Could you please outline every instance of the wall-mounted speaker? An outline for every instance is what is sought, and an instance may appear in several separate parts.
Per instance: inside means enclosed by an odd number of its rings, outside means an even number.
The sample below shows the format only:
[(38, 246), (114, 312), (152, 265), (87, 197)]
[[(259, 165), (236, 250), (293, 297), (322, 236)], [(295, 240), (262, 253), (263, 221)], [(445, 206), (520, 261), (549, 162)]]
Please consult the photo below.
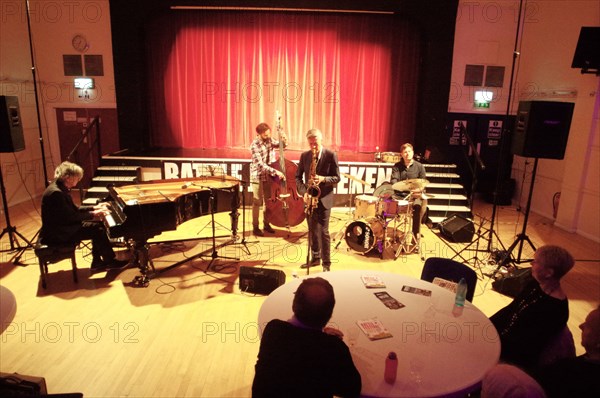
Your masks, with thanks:
[(563, 159), (566, 147), (574, 107), (574, 103), (546, 101), (521, 101), (519, 105), (512, 142), (512, 153), (518, 156), (549, 159)]
[(239, 286), (241, 291), (244, 292), (267, 295), (269, 294), (278, 287), (285, 283), (286, 276), (283, 271), (279, 270), (241, 266), (239, 274)]
[(17, 152), (25, 149), (25, 145), (18, 101), (18, 97), (14, 96), (0, 96), (0, 152), (5, 153)]
[(440, 222), (438, 225), (439, 230), (445, 238), (453, 242), (460, 243), (471, 242), (475, 231), (473, 222), (459, 215), (455, 214)]

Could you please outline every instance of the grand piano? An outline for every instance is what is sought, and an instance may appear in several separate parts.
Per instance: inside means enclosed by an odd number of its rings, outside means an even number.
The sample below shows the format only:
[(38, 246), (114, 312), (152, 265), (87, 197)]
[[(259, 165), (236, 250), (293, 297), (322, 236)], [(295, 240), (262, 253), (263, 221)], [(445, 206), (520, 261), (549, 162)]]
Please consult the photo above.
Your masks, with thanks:
[(148, 256), (148, 240), (165, 231), (176, 230), (178, 225), (191, 219), (220, 212), (230, 211), (232, 240), (236, 240), (239, 212), (239, 179), (226, 175), (196, 177), (191, 179), (180, 179), (158, 180), (129, 185), (108, 188), (110, 196), (108, 203), (111, 213), (102, 220), (111, 238), (123, 238), (132, 244), (134, 251), (133, 262), (138, 265), (146, 281), (157, 272)]

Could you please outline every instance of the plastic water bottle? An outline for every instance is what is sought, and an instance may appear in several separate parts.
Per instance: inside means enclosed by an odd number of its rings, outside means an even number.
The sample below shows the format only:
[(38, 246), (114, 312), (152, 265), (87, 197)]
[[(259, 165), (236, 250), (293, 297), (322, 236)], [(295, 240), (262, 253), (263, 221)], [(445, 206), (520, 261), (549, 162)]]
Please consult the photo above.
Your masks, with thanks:
[(386, 358), (385, 362), (384, 379), (386, 383), (391, 384), (395, 384), (397, 374), (398, 362), (397, 356), (395, 352), (390, 352)]
[(455, 298), (455, 304), (452, 312), (455, 317), (457, 317), (461, 315), (463, 311), (465, 302), (467, 289), (467, 285), (465, 279), (462, 277), (457, 286)]
[(464, 278), (461, 278), (457, 286), (457, 289), (455, 299), (455, 306), (459, 307), (463, 307), (465, 302), (467, 290), (467, 284)]

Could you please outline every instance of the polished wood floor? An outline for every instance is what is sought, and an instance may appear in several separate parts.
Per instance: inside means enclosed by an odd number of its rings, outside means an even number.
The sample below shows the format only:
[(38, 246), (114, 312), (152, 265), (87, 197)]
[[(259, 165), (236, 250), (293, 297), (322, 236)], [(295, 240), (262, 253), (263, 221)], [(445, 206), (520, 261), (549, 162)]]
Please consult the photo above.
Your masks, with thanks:
[[(219, 256), (236, 257), (240, 260), (216, 258), (208, 269), (212, 253), (211, 239), (155, 244), (150, 247), (156, 269), (162, 269), (182, 259), (190, 258), (189, 262), (161, 274), (145, 288), (133, 286), (132, 281), (140, 272), (136, 269), (89, 275), (90, 255), (85, 247), (77, 252), (79, 284), (72, 283), (69, 261), (52, 265), (46, 290), (41, 288), (37, 263), (32, 251), (27, 250), (22, 258), (23, 267), (10, 263), (12, 252), (3, 252), (0, 264), (0, 284), (13, 292), (17, 302), (16, 315), (0, 338), (0, 371), (45, 377), (50, 393), (80, 392), (89, 397), (131, 396), (136, 397), (248, 397), (254, 373), (254, 366), (259, 345), (256, 316), (265, 297), (240, 292), (238, 285), (239, 266), (264, 267), (283, 270), (288, 278), (306, 273), (298, 267), (306, 257), (306, 227), (301, 225), (257, 240), (252, 236), (246, 236), (245, 245), (236, 244), (220, 247), (216, 252)], [(553, 243), (567, 247), (578, 260), (574, 270), (565, 277), (564, 284), (570, 300), (569, 326), (575, 337), (578, 353), (582, 352), (579, 325), (588, 313), (600, 300), (599, 244), (553, 227), (552, 221), (531, 213), (526, 232), (536, 246)], [(392, 250), (385, 250), (383, 260), (374, 255), (362, 255), (348, 249), (343, 240), (334, 252), (332, 272), (344, 269), (378, 270), (420, 277), (424, 257), (453, 257), (465, 244), (449, 245), (433, 231), (425, 229), (420, 254), (403, 255), (394, 260)], [(512, 300), (492, 289), (491, 279), (485, 274), (494, 270), (496, 266), (488, 264), (490, 253), (467, 250), (461, 253), (477, 271), (480, 277), (473, 302), (488, 316)], [(499, 207), (491, 247), (509, 246), (522, 230), (524, 216), (512, 207)], [(25, 236), (32, 237), (41, 224), (38, 209), (31, 202), (9, 208), (12, 225)], [(184, 223), (177, 231), (159, 236), (157, 241), (205, 237), (211, 234), (210, 216)], [(334, 233), (342, 229), (349, 218), (347, 209), (340, 209), (332, 214), (331, 229)], [(486, 219), (481, 231), (485, 232), (489, 225), (491, 205), (476, 202), (477, 224)], [(226, 214), (217, 214), (216, 233), (227, 235), (228, 218)], [(530, 259), (534, 250), (526, 242), (520, 259)], [(487, 248), (490, 234), (486, 232), (485, 239), (478, 240), (480, 248)], [(246, 231), (250, 228), (249, 209), (246, 213)], [(210, 258), (194, 257), (205, 250)], [(8, 241), (3, 236), (2, 247), (6, 250)], [(120, 251), (118, 257), (128, 257), (127, 251)], [(317, 275), (322, 271), (313, 268), (311, 275)], [(227, 242), (226, 238), (218, 238), (217, 243)]]

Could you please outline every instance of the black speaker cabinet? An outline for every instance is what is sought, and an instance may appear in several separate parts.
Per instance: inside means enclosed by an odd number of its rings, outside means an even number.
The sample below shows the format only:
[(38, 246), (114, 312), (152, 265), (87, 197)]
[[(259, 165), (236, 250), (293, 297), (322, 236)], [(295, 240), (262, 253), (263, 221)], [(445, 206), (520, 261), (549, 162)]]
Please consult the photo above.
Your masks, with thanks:
[(510, 274), (498, 279), (492, 283), (492, 288), (496, 291), (500, 293), (515, 298), (523, 289), (533, 278), (531, 274), (531, 268), (526, 268), (517, 270)]
[(471, 242), (475, 231), (473, 222), (459, 215), (452, 215), (438, 224), (438, 227), (442, 235), (447, 239), (453, 242), (460, 243)]
[(574, 103), (546, 101), (521, 101), (519, 105), (512, 142), (512, 153), (519, 156), (536, 158), (553, 159), (563, 159), (565, 151), (574, 107)]
[(285, 274), (282, 270), (277, 270), (261, 268), (257, 268), (240, 266), (239, 281), (240, 290), (243, 292), (253, 293), (267, 295), (269, 294), (278, 287), (285, 283)]
[(600, 27), (582, 27), (576, 47), (572, 62), (572, 68), (581, 68), (583, 73), (597, 73), (600, 68), (600, 51), (598, 45), (600, 42)]
[(25, 145), (18, 101), (18, 97), (14, 96), (0, 96), (0, 152), (5, 153), (17, 152), (25, 149)]

